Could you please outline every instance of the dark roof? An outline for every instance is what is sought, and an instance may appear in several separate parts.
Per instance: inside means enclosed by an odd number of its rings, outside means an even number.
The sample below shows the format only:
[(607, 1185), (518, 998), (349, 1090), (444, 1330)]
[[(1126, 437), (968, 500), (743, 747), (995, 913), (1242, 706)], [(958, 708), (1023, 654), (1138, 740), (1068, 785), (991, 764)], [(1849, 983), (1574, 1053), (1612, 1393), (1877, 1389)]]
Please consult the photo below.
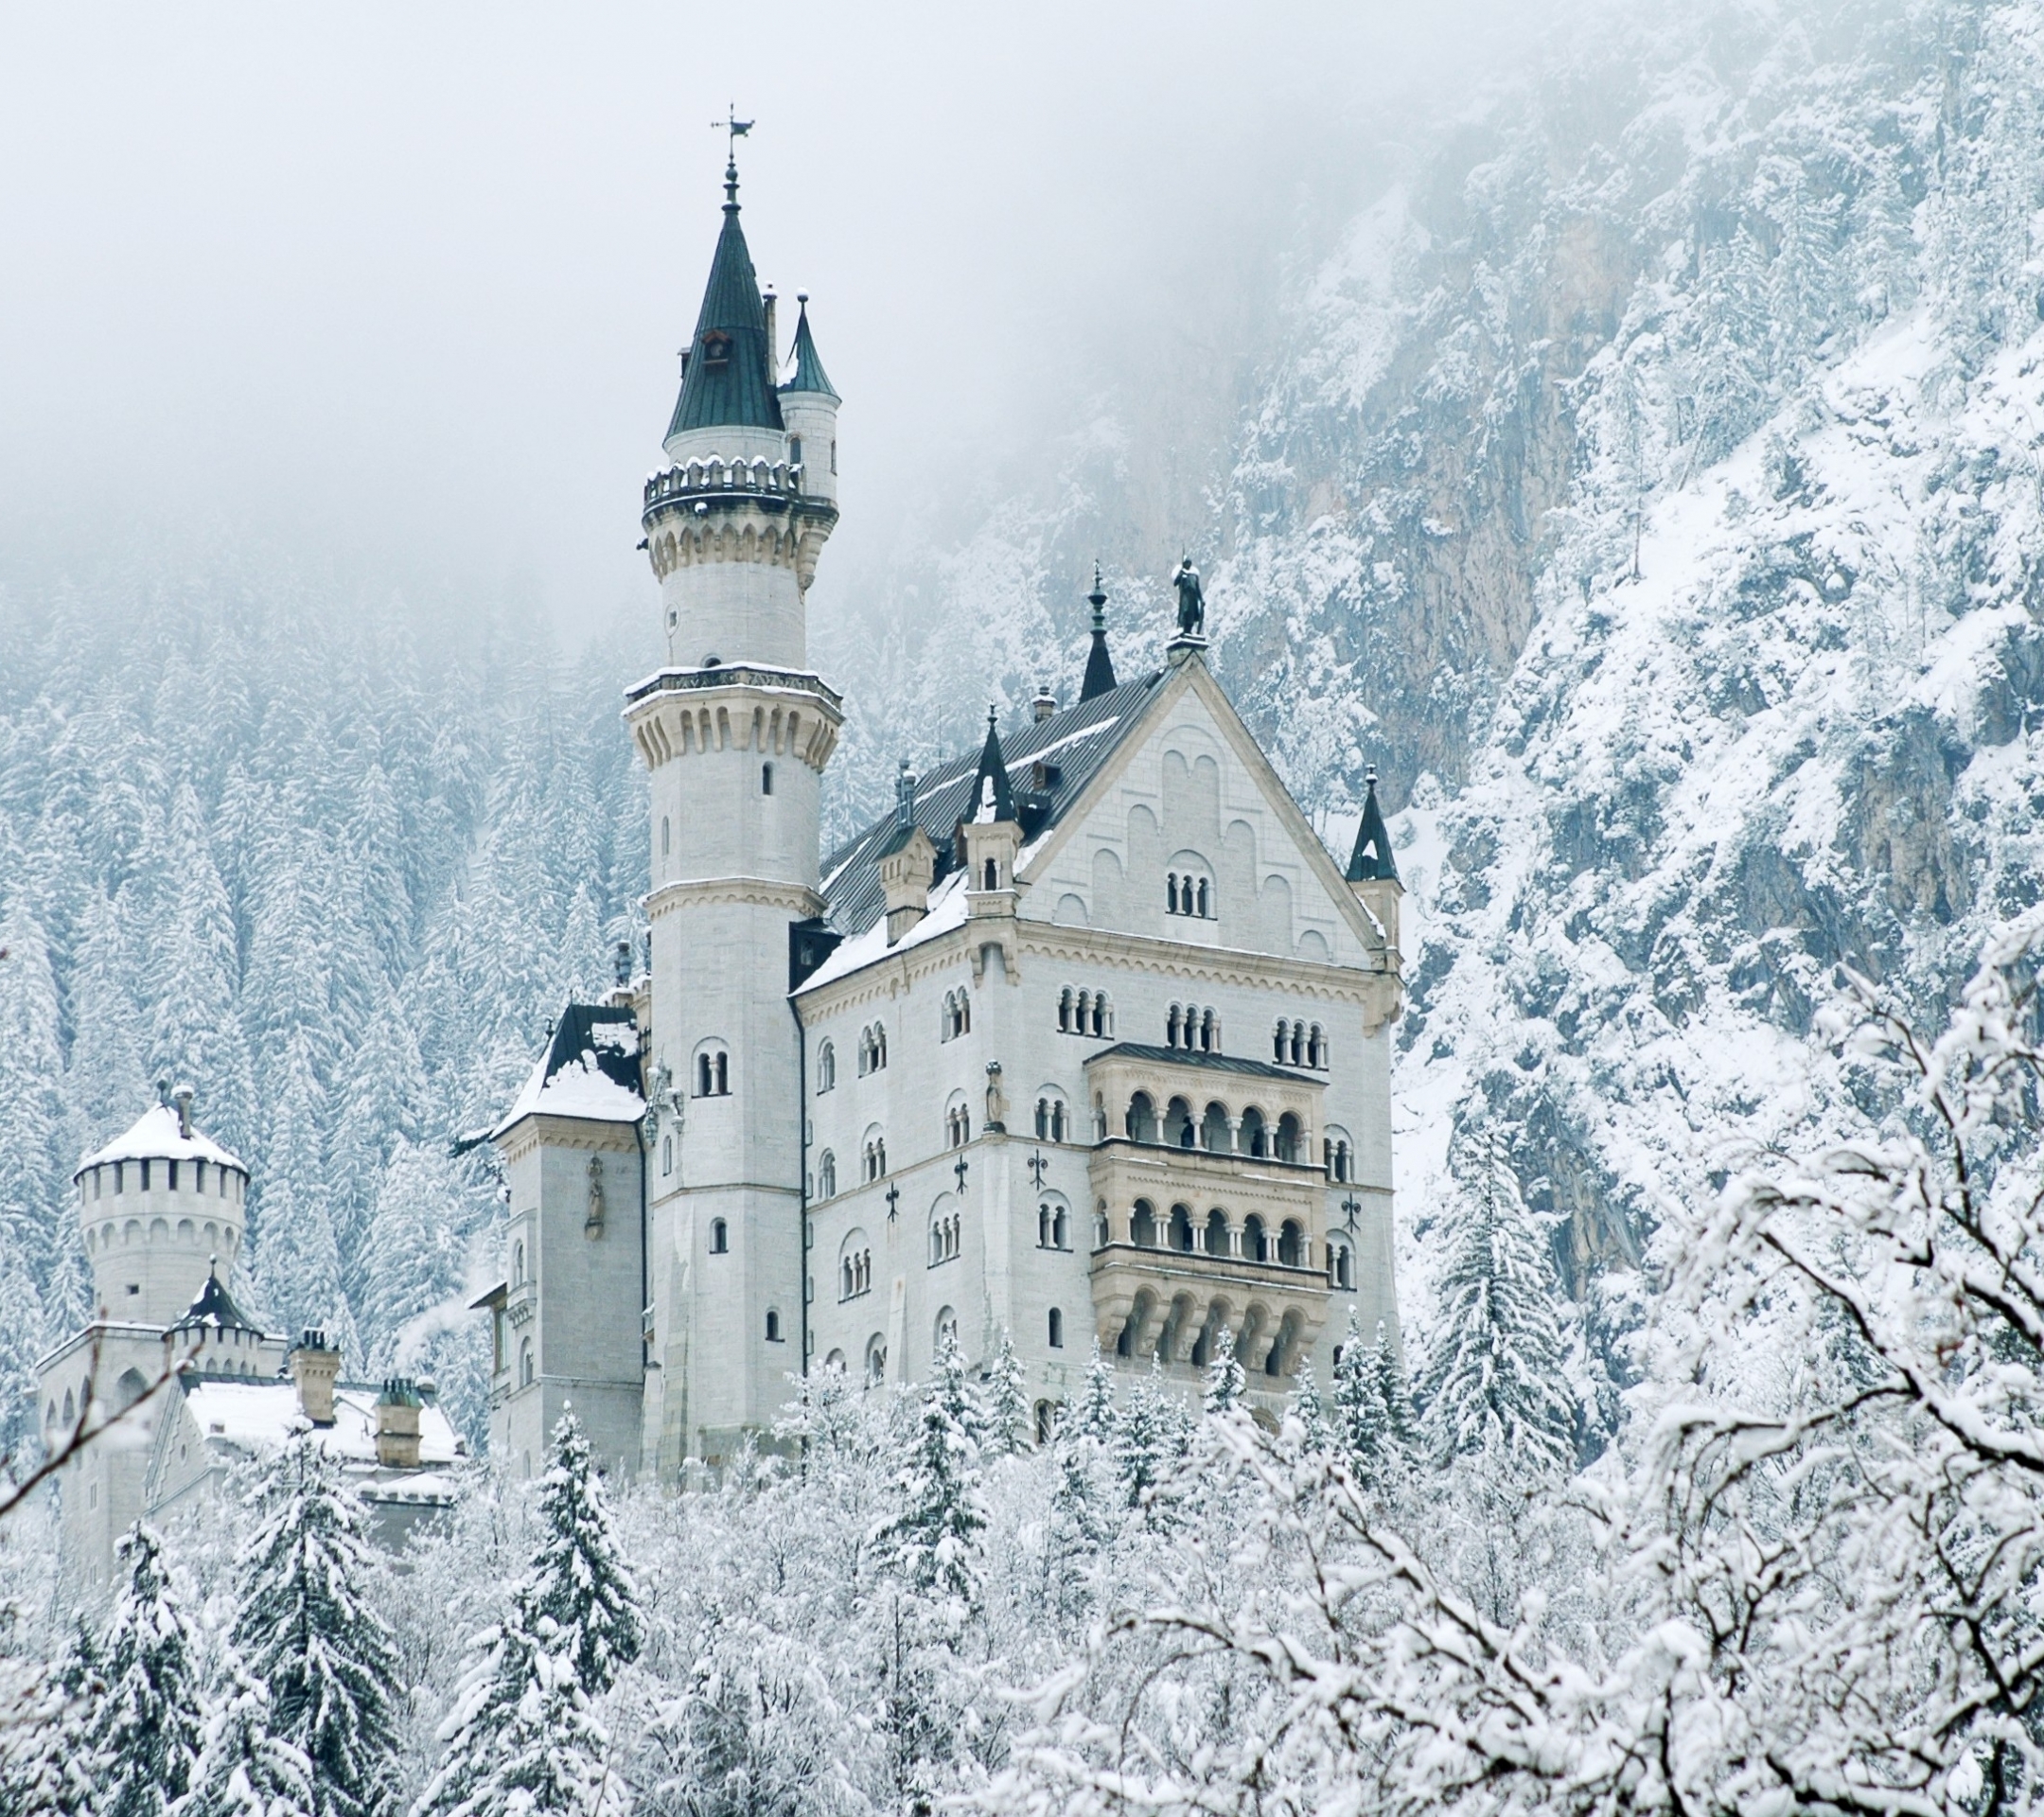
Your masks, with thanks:
[(1378, 801), (1375, 777), (1373, 773), (1368, 777), (1366, 798), (1355, 843), (1345, 875), (1348, 882), (1384, 880), (1399, 881), (1390, 840)]
[[(1018, 730), (1004, 749), (1008, 780), (1027, 839), (1057, 822), (1076, 801), (1137, 721), (1163, 675), (1155, 672)], [(885, 910), (877, 865), (898, 832), (897, 816), (891, 809), (833, 853), (823, 866), (827, 920), (834, 929), (849, 938), (871, 927)], [(955, 864), (954, 831), (976, 795), (983, 751), (937, 765), (917, 783), (912, 814), (937, 848), (940, 877)]]
[(768, 345), (763, 301), (739, 219), (734, 173), (728, 173), (724, 219), (696, 326), (685, 358), (683, 381), (667, 436), (690, 430), (731, 425), (781, 429), (783, 422), (774, 385), (775, 350)]
[[(592, 1054), (598, 1071), (611, 1084), (637, 1096), (642, 1090), (636, 1014), (629, 1006), (592, 1005), (570, 1002), (564, 1006), (547, 1056), (545, 1077), (550, 1082), (570, 1065), (585, 1065)], [(630, 1039), (597, 1039), (598, 1028), (630, 1030)]]
[(210, 1267), (207, 1280), (191, 1305), (171, 1329), (175, 1331), (209, 1326), (223, 1329), (258, 1330), (239, 1311), (218, 1278), (217, 1265)]
[(780, 388), (784, 393), (804, 392), (823, 394), (837, 402), (838, 396), (831, 384), (819, 358), (806, 316), (806, 296), (798, 299), (800, 311), (793, 350), (795, 371), (788, 382)]
[(1020, 823), (997, 730), (996, 711), (989, 707), (987, 732), (968, 799), (960, 818), (963, 820), (973, 820), (978, 818), (988, 798), (987, 784), (991, 784), (993, 820)]
[(1165, 1064), (1196, 1067), (1305, 1085), (1320, 1085), (1326, 1082), (1309, 1074), (1289, 1070), (1268, 1063), (1223, 1054), (1133, 1043), (1119, 1043), (1086, 1057), (1087, 1063), (1117, 1056)]
[(1091, 634), (1092, 642), (1081, 692), (1081, 703), (1116, 688), (1117, 682), (1107, 642), (1104, 622), (1105, 594), (1101, 587), (1099, 566), (1096, 562), (1093, 591), (1087, 598), (1093, 609)]

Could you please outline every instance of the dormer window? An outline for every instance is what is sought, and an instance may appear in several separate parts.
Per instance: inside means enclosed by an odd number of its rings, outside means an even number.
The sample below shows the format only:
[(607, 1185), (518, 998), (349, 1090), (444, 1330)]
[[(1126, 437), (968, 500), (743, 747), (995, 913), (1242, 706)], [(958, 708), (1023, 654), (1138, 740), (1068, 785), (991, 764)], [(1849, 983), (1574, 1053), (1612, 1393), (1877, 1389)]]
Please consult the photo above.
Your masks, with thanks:
[(712, 330), (702, 337), (702, 354), (705, 365), (711, 369), (720, 369), (729, 363), (732, 341), (730, 335), (718, 330)]

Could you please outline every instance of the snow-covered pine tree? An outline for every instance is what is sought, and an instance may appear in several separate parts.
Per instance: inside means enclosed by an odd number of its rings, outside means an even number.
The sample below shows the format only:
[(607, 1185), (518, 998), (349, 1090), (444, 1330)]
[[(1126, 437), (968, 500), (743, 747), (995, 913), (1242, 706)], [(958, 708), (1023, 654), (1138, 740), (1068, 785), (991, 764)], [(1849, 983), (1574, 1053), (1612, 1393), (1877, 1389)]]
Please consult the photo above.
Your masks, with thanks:
[(1170, 1486), (1185, 1455), (1189, 1435), (1187, 1418), (1163, 1386), (1160, 1366), (1154, 1366), (1152, 1377), (1134, 1385), (1114, 1439), (1115, 1466), (1126, 1507), (1140, 1513), (1144, 1526), (1157, 1528), (1171, 1524), (1172, 1512)]
[(0, 1672), (6, 1694), (0, 1704), (0, 1812), (44, 1817), (90, 1817), (97, 1787), (93, 1738), (107, 1688), (99, 1649), (88, 1624), (79, 1616), (62, 1658), (46, 1671), (28, 1662), (4, 1662), (21, 1670)]
[(1008, 1332), (1004, 1327), (999, 1347), (987, 1384), (988, 1447), (1001, 1455), (1014, 1455), (1029, 1448), (1031, 1441), (1031, 1419), (1025, 1374)]
[(513, 1596), (521, 1627), (535, 1636), (551, 1630), (547, 1649), (567, 1654), (577, 1685), (591, 1699), (610, 1688), (622, 1668), (638, 1658), (643, 1639), (637, 1587), (617, 1541), (608, 1495), (594, 1469), (590, 1446), (572, 1409), (565, 1409), (554, 1432), (551, 1457), (538, 1497), (541, 1538), (532, 1567)]
[(1236, 1356), (1232, 1332), (1224, 1324), (1216, 1334), (1212, 1359), (1206, 1373), (1203, 1410), (1208, 1417), (1225, 1414), (1238, 1406), (1246, 1388), (1246, 1374)]
[(314, 1817), (383, 1817), (396, 1779), (402, 1686), (392, 1634), (365, 1598), (382, 1573), (382, 1561), (367, 1539), (365, 1511), (326, 1451), (300, 1432), (265, 1467), (254, 1495), (258, 1523), (237, 1565), (239, 1604), (232, 1632), (233, 1645), (262, 1691), (267, 1708), (236, 1718), (247, 1733), (234, 1746), (253, 1746), (251, 1724), (261, 1719), (274, 1737), (311, 1764)]
[(1103, 1445), (1113, 1443), (1119, 1421), (1112, 1366), (1104, 1358), (1097, 1336), (1094, 1341), (1082, 1393), (1075, 1419), (1075, 1431)]
[(1339, 1348), (1335, 1362), (1333, 1398), (1335, 1439), (1340, 1453), (1360, 1482), (1376, 1483), (1385, 1441), (1387, 1416), (1380, 1398), (1380, 1384), (1362, 1335), (1356, 1312), (1350, 1308), (1343, 1344)]
[(1401, 1465), (1414, 1455), (1420, 1437), (1401, 1356), (1384, 1322), (1380, 1320), (1366, 1363), (1375, 1382), (1375, 1400), (1382, 1412), (1385, 1450)]
[(119, 1543), (117, 1556), (127, 1574), (105, 1642), (106, 1690), (89, 1743), (97, 1788), (93, 1817), (160, 1817), (190, 1790), (204, 1734), (203, 1670), (198, 1639), (172, 1578), (159, 1535), (139, 1522)]
[(1295, 1374), (1289, 1413), (1299, 1423), (1306, 1446), (1312, 1451), (1324, 1452), (1330, 1448), (1332, 1435), (1310, 1358), (1302, 1360)]
[(574, 1640), (542, 1614), (538, 1628), (520, 1647), (529, 1664), (525, 1688), (510, 1711), (488, 1770), (461, 1812), (467, 1817), (623, 1817), (631, 1809), (626, 1787), (609, 1765), (609, 1735), (596, 1718), (573, 1663)]
[(937, 1356), (935, 1378), (924, 1394), (908, 1450), (897, 1475), (896, 1514), (875, 1534), (893, 1570), (914, 1590), (936, 1600), (955, 1620), (978, 1602), (980, 1585), (978, 1549), (989, 1518), (980, 1490), (978, 1436), (985, 1419), (971, 1387), (954, 1338), (947, 1332)]
[(488, 1808), (478, 1800), (500, 1758), (502, 1743), (534, 1674), (535, 1643), (519, 1624), (515, 1613), (502, 1623), (484, 1628), (469, 1637), (466, 1662), (448, 1711), (435, 1734), (440, 1746), (440, 1762), (413, 1808), (412, 1817), (470, 1817)]
[(313, 1767), (300, 1751), (276, 1731), (274, 1707), (268, 1692), (230, 1649), (221, 1675), (221, 1683), (206, 1720), (205, 1737), (190, 1793), (177, 1808), (176, 1817), (316, 1817), (322, 1808)]
[(1501, 1471), (1547, 1474), (1570, 1468), (1575, 1417), (1564, 1376), (1566, 1350), (1556, 1311), (1559, 1288), (1550, 1253), (1524, 1204), (1504, 1132), (1492, 1127), (1477, 1136), (1466, 1150), (1466, 1181), (1438, 1292), (1436, 1331), (1425, 1378), (1426, 1434), (1433, 1453), (1440, 1458), (1481, 1454)]

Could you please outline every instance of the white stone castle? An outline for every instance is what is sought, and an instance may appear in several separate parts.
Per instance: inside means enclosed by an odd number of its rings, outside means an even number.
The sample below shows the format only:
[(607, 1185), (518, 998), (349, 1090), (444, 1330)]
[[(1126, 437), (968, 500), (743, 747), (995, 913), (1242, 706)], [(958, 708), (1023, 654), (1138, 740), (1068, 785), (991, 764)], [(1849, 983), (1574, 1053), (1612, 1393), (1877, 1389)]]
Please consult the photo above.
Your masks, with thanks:
[(1401, 1007), (1396, 870), (1372, 787), (1347, 872), (1326, 850), (1207, 668), (1194, 578), (1162, 672), (1117, 679), (1095, 584), (1093, 649), (1076, 705), (1040, 697), (1027, 725), (989, 729), (979, 754), (898, 780), (895, 811), (826, 857), (819, 854), (819, 785), (841, 723), (840, 697), (807, 664), (804, 597), (837, 516), (837, 407), (802, 308), (786, 365), (741, 231), (733, 167), (709, 281), (642, 522), (664, 612), (668, 665), (627, 690), (625, 716), (651, 777), (649, 960), (600, 1005), (568, 1005), (531, 1080), (494, 1132), (511, 1191), (504, 1281), (484, 1297), (496, 1337), (491, 1445), (529, 1474), (571, 1401), (608, 1469), (677, 1482), (768, 1433), (798, 1372), (834, 1364), (870, 1385), (924, 1380), (946, 1332), (982, 1368), (1009, 1335), (1026, 1370), (1040, 1436), (1077, 1392), (1095, 1341), (1127, 1371), (1160, 1369), (1189, 1395), (1225, 1329), (1250, 1376), (1252, 1406), (1275, 1412), (1309, 1357), (1324, 1382), (1350, 1320), (1395, 1334), (1388, 1028)]

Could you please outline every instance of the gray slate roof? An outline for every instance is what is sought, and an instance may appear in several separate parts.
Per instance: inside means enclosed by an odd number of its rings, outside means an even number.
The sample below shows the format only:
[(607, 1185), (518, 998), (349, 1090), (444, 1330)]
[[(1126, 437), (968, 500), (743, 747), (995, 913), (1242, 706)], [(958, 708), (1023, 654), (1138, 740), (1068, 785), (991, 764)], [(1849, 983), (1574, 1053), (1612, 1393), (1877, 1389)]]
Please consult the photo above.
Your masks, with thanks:
[[(1164, 676), (1160, 670), (1016, 731), (1002, 746), (1009, 781), (1027, 841), (1062, 819), (1133, 727)], [(877, 866), (898, 833), (896, 815), (890, 810), (832, 854), (823, 866), (826, 918), (834, 930), (849, 939), (866, 930), (883, 916), (885, 905)], [(940, 878), (957, 866), (955, 832), (959, 821), (969, 815), (983, 752), (977, 750), (937, 766), (917, 784), (913, 817), (937, 847)], [(1039, 771), (1039, 753), (1049, 770)]]
[(806, 298), (800, 301), (800, 312), (793, 351), (795, 370), (791, 379), (781, 388), (784, 393), (810, 392), (825, 395), (836, 400), (839, 397), (831, 383), (818, 355), (806, 314)]
[(1087, 1063), (1117, 1056), (1178, 1066), (1187, 1066), (1312, 1085), (1323, 1085), (1325, 1081), (1312, 1074), (1291, 1070), (1261, 1061), (1218, 1053), (1122, 1042), (1087, 1056)]
[(682, 385), (667, 433), (669, 437), (687, 430), (733, 425), (778, 429), (784, 428), (774, 381), (775, 351), (767, 344), (763, 300), (739, 219), (732, 181), (705, 294), (687, 356)]
[(1398, 874), (1390, 840), (1378, 800), (1375, 777), (1373, 773), (1368, 780), (1366, 797), (1355, 842), (1345, 875), (1349, 883), (1380, 880), (1398, 881)]

